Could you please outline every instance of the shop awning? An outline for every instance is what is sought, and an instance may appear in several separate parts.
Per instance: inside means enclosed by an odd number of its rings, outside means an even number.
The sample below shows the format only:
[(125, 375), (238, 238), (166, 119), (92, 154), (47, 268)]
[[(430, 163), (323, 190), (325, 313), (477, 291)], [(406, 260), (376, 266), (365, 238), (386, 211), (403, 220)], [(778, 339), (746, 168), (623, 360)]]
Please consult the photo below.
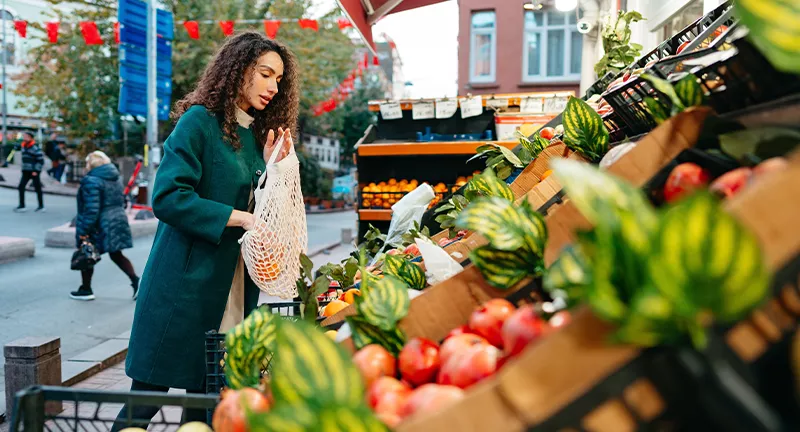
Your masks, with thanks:
[(379, 20), (385, 16), (394, 13), (409, 10), (442, 2), (448, 0), (336, 0), (339, 6), (357, 30), (371, 51), (376, 55), (376, 48), (373, 39), (371, 27)]

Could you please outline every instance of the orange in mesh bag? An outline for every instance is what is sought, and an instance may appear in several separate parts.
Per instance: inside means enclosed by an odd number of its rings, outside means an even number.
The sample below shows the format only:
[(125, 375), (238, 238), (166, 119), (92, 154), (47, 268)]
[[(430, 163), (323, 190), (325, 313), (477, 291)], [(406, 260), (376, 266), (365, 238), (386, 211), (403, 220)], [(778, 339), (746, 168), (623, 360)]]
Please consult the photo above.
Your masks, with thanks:
[(299, 161), (292, 144), (288, 155), (278, 163), (274, 162), (283, 144), (282, 137), (276, 145), (265, 172), (259, 180), (255, 195), (256, 203), (254, 214), (256, 221), (254, 229), (246, 232), (240, 241), (242, 248), (242, 256), (250, 277), (261, 290), (270, 295), (286, 299), (297, 297), (296, 281), (300, 276), (300, 255), (307, 252), (307, 231), (305, 209), (300, 184)]

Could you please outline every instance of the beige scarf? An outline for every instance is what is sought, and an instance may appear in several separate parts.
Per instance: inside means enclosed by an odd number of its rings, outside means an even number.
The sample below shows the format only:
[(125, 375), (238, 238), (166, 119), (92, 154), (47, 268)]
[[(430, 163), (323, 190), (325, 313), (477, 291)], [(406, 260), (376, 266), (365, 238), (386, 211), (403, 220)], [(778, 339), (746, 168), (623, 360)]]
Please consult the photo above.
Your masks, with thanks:
[[(245, 289), (244, 285), (245, 277), (245, 266), (240, 252), (238, 259), (226, 307), (220, 327), (218, 332), (225, 333), (244, 320), (244, 297)], [(245, 112), (237, 107), (236, 115), (238, 124), (245, 128), (249, 128), (254, 119)], [(252, 189), (250, 195), (248, 202), (252, 203), (254, 198)], [(248, 210), (252, 212), (252, 208)]]

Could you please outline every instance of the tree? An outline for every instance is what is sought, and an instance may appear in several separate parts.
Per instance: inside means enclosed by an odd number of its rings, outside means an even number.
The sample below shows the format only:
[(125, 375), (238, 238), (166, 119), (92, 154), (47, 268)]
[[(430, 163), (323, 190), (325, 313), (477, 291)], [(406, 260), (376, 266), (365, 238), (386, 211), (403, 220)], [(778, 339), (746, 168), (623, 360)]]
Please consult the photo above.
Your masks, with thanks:
[[(30, 23), (33, 37), (41, 39), (41, 45), (31, 51), (26, 72), (17, 77), (16, 93), (22, 97), (18, 105), (64, 126), (67, 135), (74, 138), (110, 139), (120, 129), (120, 117), (117, 112), (119, 88), (118, 75), (118, 48), (113, 42), (113, 20), (116, 16), (117, 0), (87, 0), (71, 12), (63, 13), (56, 7), (67, 0), (45, 0), (52, 5), (50, 17), (61, 22), (96, 21), (106, 43), (100, 46), (86, 46), (78, 29), (62, 23), (58, 44), (50, 44), (41, 23)], [(354, 66), (355, 47), (348, 37), (339, 30), (334, 21), (320, 21), (319, 33), (304, 29), (293, 23), (283, 23), (276, 38), (291, 47), (297, 55), (301, 71), (302, 116), (307, 117), (311, 106), (324, 99)], [(260, 21), (254, 24), (237, 24), (237, 30), (252, 29), (264, 31), (260, 20), (266, 16), (285, 18), (302, 18), (311, 5), (311, 0), (232, 0), (221, 2), (202, 0), (164, 0), (166, 7), (174, 12), (176, 20), (228, 20), (251, 19)], [(201, 40), (191, 40), (178, 22), (173, 49), (173, 103), (191, 90), (212, 54), (224, 38), (217, 24), (201, 25)], [(325, 19), (338, 16), (340, 11), (334, 10)]]

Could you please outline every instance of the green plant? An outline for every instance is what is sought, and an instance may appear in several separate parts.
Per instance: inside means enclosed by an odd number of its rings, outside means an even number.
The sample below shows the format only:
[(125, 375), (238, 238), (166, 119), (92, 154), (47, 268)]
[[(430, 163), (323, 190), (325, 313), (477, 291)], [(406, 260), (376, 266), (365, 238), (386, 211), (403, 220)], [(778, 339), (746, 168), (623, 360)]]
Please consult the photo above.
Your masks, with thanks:
[(359, 268), (359, 262), (353, 257), (348, 257), (339, 264), (329, 263), (319, 268), (319, 272), (332, 280), (337, 281), (342, 289), (346, 289), (354, 285), (354, 278)]
[(313, 263), (305, 254), (301, 254), (300, 258), (301, 264), (301, 276), (296, 282), (301, 303), (300, 307), (301, 317), (306, 320), (311, 322), (315, 322), (318, 314), (319, 304), (317, 297), (328, 291), (330, 285), (330, 281), (326, 275), (321, 275), (315, 279), (313, 276)]
[(430, 239), (430, 232), (427, 226), (420, 229), (420, 226), (418, 222), (414, 221), (414, 227), (410, 231), (406, 233), (401, 236), (402, 242), (402, 246), (405, 247), (415, 243), (416, 238), (425, 238)]
[(382, 268), (385, 274), (394, 276), (406, 284), (409, 288), (419, 290), (424, 289), (427, 283), (426, 277), (424, 271), (417, 265), (411, 262), (407, 257), (400, 255), (386, 255)]
[(572, 150), (580, 154), (591, 162), (598, 163), (607, 152), (610, 138), (609, 134), (600, 115), (583, 100), (571, 96), (563, 113), (564, 143)]
[(735, 2), (734, 10), (744, 26), (750, 30), (749, 37), (774, 66), (783, 71), (793, 73), (800, 73), (800, 27), (797, 23), (800, 18), (800, 6), (797, 2), (782, 0), (751, 0)]
[(449, 230), (449, 237), (454, 238), (457, 234), (457, 230), (455, 227), (455, 221), (458, 216), (467, 206), (470, 202), (463, 195), (455, 194), (449, 199), (447, 203), (436, 209), (435, 214), (436, 214), (435, 221), (440, 224), (441, 229), (445, 229)]
[(767, 292), (770, 278), (756, 239), (730, 215), (722, 210), (718, 200), (704, 191), (660, 211), (653, 209), (642, 191), (588, 165), (566, 160), (553, 162), (554, 172), (576, 206), (593, 226), (592, 230), (579, 233), (575, 247), (564, 252), (545, 275), (544, 285), (547, 290), (562, 292), (589, 305), (598, 316), (619, 326), (614, 338), (618, 341), (646, 346), (683, 341), (688, 336), (697, 348), (704, 348), (706, 327), (713, 321), (730, 323), (744, 316), (760, 304)]
[(690, 74), (684, 77), (673, 85), (667, 81), (645, 73), (641, 78), (646, 80), (651, 83), (654, 88), (668, 99), (670, 103), (668, 105), (657, 99), (649, 96), (644, 98), (644, 103), (647, 110), (651, 115), (657, 124), (661, 124), (670, 117), (694, 106), (701, 106), (704, 102), (704, 93), (696, 77)]
[(365, 241), (361, 243), (358, 250), (351, 253), (351, 257), (352, 257), (358, 260), (363, 252), (369, 257), (373, 257), (381, 251), (386, 241), (387, 235), (383, 234), (376, 228), (370, 224), (368, 230), (363, 237)]
[(514, 152), (500, 145), (492, 143), (488, 143), (477, 148), (477, 154), (470, 158), (467, 162), (471, 161), (478, 158), (486, 157), (486, 164), (487, 168), (492, 168), (496, 173), (498, 178), (504, 180), (510, 176), (515, 168), (524, 168), (523, 162), (520, 159)]
[(633, 11), (619, 11), (614, 22), (611, 22), (611, 17), (606, 17), (604, 24), (602, 26), (601, 33), (604, 55), (594, 66), (594, 70), (598, 77), (602, 77), (611, 72), (616, 75), (631, 64), (641, 55), (642, 45), (630, 42), (631, 36), (630, 24), (644, 20), (643, 16), (639, 12)]
[(526, 166), (536, 159), (542, 151), (548, 147), (550, 143), (545, 139), (540, 137), (538, 132), (533, 135), (533, 139), (530, 139), (519, 131), (517, 131), (516, 134), (522, 147), (518, 156), (522, 163)]

